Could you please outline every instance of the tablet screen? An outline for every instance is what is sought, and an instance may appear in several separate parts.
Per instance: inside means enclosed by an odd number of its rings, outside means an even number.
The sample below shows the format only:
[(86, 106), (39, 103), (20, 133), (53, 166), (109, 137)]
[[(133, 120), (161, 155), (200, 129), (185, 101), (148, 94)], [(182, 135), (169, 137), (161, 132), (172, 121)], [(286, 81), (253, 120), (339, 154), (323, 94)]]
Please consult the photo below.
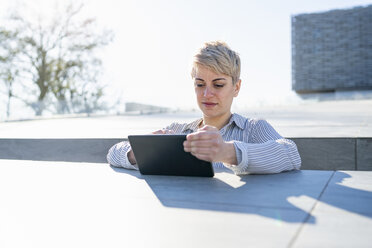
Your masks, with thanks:
[(137, 161), (140, 172), (145, 175), (163, 175), (186, 176), (214, 177), (213, 167), (211, 162), (200, 160), (189, 153), (184, 151), (183, 143), (186, 139), (186, 135), (179, 135), (167, 134), (163, 135), (157, 134), (153, 134), (149, 135), (129, 135), (128, 138)]

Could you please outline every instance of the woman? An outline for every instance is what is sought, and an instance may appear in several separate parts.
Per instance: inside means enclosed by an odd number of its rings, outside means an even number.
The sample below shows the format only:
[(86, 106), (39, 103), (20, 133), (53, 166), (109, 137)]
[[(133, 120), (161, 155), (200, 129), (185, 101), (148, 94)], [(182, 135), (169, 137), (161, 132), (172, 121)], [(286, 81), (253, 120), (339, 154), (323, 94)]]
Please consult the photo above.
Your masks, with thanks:
[[(233, 98), (238, 96), (241, 84), (240, 75), (240, 59), (238, 54), (230, 49), (225, 42), (207, 42), (195, 55), (191, 75), (194, 80), (194, 84), (197, 102), (203, 114), (203, 118), (187, 124), (174, 123), (162, 130), (153, 133), (160, 134), (172, 133), (179, 134), (188, 134), (183, 149), (201, 160), (212, 161), (215, 168), (224, 166), (231, 169), (237, 175), (252, 173), (259, 174), (277, 173), (301, 168), (301, 160), (294, 142), (284, 138), (277, 133), (269, 123), (264, 120), (249, 119), (235, 113), (231, 114), (231, 107)], [(121, 142), (111, 147), (106, 158), (111, 165), (131, 169), (138, 169), (134, 155), (128, 142)]]

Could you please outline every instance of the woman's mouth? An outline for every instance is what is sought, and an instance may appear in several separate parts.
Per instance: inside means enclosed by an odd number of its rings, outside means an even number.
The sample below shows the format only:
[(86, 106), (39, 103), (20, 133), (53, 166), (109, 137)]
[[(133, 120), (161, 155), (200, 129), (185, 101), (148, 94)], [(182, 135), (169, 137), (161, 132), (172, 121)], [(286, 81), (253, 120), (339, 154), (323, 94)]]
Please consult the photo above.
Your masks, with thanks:
[(203, 105), (207, 107), (213, 107), (217, 105), (217, 103), (209, 102), (202, 102)]

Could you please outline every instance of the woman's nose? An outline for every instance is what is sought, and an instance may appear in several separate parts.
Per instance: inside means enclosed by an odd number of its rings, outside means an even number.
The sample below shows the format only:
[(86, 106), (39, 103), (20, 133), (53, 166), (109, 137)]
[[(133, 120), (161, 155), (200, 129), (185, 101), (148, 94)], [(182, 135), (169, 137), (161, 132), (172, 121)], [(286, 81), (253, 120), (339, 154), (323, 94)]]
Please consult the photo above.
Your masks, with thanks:
[(205, 87), (204, 93), (203, 96), (205, 97), (213, 95), (213, 94), (212, 90), (208, 87)]

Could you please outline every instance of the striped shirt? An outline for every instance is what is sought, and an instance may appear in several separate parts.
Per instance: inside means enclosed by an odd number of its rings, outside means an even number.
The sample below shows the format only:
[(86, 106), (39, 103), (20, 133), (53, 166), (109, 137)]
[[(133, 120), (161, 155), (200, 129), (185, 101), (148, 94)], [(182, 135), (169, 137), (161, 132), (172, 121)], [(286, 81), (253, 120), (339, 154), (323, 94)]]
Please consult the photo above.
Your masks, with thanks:
[[(234, 113), (227, 124), (219, 131), (224, 141), (233, 141), (235, 149), (237, 161), (237, 165), (231, 165), (219, 162), (213, 162), (213, 167), (216, 168), (226, 167), (230, 169), (237, 175), (248, 174), (264, 174), (279, 173), (285, 171), (300, 169), (301, 161), (297, 148), (294, 142), (279, 135), (271, 125), (267, 121), (259, 119), (248, 119), (238, 114)], [(107, 155), (107, 160), (112, 166), (121, 167), (138, 170), (138, 168), (129, 162), (127, 155), (131, 148), (128, 141), (123, 141), (112, 146)], [(173, 123), (165, 128), (174, 131), (175, 134), (188, 134), (197, 131), (200, 123), (202, 122), (202, 118), (187, 124)]]

